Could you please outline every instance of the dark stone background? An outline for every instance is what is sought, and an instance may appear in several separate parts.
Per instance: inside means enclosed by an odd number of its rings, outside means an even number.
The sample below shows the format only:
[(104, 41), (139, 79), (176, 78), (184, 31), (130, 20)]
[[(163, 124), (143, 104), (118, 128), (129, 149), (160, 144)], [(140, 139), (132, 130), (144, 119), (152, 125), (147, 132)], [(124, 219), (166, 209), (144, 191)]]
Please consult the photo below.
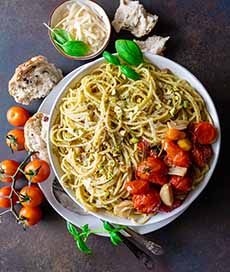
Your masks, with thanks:
[[(160, 230), (148, 235), (162, 244), (166, 251), (165, 257), (156, 259), (156, 267), (154, 271), (199, 272), (207, 271), (212, 272), (230, 271), (230, 221), (229, 138), (230, 92), (229, 88), (230, 78), (230, 0), (147, 0), (142, 2), (149, 11), (155, 12), (159, 15), (160, 19), (153, 33), (172, 36), (167, 45), (166, 56), (178, 62), (186, 67), (199, 78), (207, 88), (215, 103), (219, 113), (222, 129), (222, 150), (216, 170), (207, 188), (189, 209), (174, 222)], [(124, 272), (145, 271), (125, 246), (113, 247), (107, 238), (95, 237), (90, 238), (89, 244), (94, 250), (93, 256), (87, 256), (78, 252), (75, 247), (75, 243), (67, 232), (64, 221), (46, 204), (44, 208), (45, 213), (44, 220), (36, 226), (24, 232), (20, 226), (15, 225), (11, 215), (4, 217), (0, 226), (0, 272), (44, 271), (59, 272), (71, 271), (82, 272)], [(40, 54), (44, 55), (67, 73), (83, 63), (69, 60), (59, 55), (49, 41), (46, 29), (42, 26), (42, 22), (47, 21), (50, 13), (56, 4), (62, 1), (48, 0), (0, 0), (0, 132), (1, 136), (0, 149), (0, 160), (13, 157), (4, 143), (4, 136), (10, 127), (6, 120), (5, 114), (8, 107), (15, 104), (14, 100), (8, 95), (7, 84), (18, 64), (35, 55)], [(112, 19), (119, 1), (98, 0)], [(108, 49), (113, 51), (114, 40), (118, 36), (113, 32)], [(39, 104), (39, 101), (28, 107), (31, 113), (35, 112)], [(121, 32), (119, 37), (133, 37), (126, 32)], [(23, 153), (13, 155), (17, 159), (21, 160)]]

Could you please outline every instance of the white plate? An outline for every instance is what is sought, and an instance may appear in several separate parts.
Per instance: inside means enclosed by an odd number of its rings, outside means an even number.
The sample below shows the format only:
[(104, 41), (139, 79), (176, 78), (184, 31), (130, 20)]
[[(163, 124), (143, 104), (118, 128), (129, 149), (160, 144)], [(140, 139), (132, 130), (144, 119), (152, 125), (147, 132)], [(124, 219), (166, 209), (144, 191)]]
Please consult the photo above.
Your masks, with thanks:
[[(202, 182), (192, 191), (189, 194), (183, 202), (181, 206), (168, 213), (159, 213), (156, 215), (151, 217), (145, 224), (145, 225), (158, 223), (165, 220), (169, 219), (174, 216), (183, 211), (195, 200), (203, 190), (208, 183), (211, 177), (216, 165), (218, 159), (220, 147), (220, 126), (218, 116), (213, 102), (207, 91), (198, 79), (185, 68), (175, 62), (164, 57), (147, 53), (145, 56), (149, 61), (154, 64), (161, 69), (167, 68), (169, 69), (180, 78), (187, 80), (197, 91), (203, 98), (206, 104), (208, 110), (213, 120), (214, 124), (217, 129), (219, 134), (216, 143), (212, 145), (214, 153), (213, 159), (210, 164), (210, 168), (208, 172), (205, 176)], [(89, 74), (92, 69), (100, 64), (105, 58), (100, 58), (84, 66), (79, 70), (75, 70), (72, 75), (63, 85), (52, 106), (49, 125), (49, 130), (52, 125), (52, 123), (58, 113), (57, 108), (61, 97), (65, 95), (65, 91), (76, 81), (81, 79), (85, 75)], [(141, 224), (137, 224), (130, 220), (109, 214), (103, 211), (96, 212), (89, 212), (92, 214), (103, 220), (108, 221), (112, 223), (124, 225), (129, 226), (142, 226)], [(52, 151), (52, 145), (50, 141), (50, 135), (49, 134), (48, 145), (48, 151), (50, 159), (51, 165), (58, 179), (61, 177), (62, 173), (59, 161), (56, 155)], [(83, 208), (82, 204), (76, 201), (75, 195), (72, 190), (67, 188), (63, 188), (68, 194), (76, 203)]]
[[(54, 173), (51, 169), (51, 173), (48, 179), (44, 182), (39, 184), (39, 188), (40, 187), (47, 200), (57, 213), (58, 213), (66, 220), (79, 227), (85, 224), (89, 224), (90, 229), (95, 229), (102, 228), (102, 222), (96, 217), (90, 214), (86, 215), (80, 215), (73, 212), (63, 207), (56, 199), (53, 194), (52, 189), (52, 183), (55, 177)], [(39, 111), (49, 115), (50, 111), (55, 99), (58, 95), (64, 86), (70, 79), (74, 77), (75, 73), (79, 70), (87, 66), (89, 64), (86, 64), (76, 69), (67, 75), (52, 91), (43, 101), (38, 110)], [(144, 225), (142, 226), (132, 227), (133, 229), (141, 234), (146, 234), (152, 232), (161, 228), (177, 218), (183, 211), (173, 216), (168, 219), (156, 224)], [(105, 233), (98, 233), (98, 235), (105, 236), (109, 236)]]

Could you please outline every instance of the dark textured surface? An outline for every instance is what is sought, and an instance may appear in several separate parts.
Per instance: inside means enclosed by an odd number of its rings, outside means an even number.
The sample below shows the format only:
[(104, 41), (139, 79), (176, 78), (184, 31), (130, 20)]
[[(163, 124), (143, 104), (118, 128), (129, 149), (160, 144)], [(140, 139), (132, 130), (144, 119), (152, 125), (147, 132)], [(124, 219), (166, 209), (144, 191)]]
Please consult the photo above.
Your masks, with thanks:
[[(170, 35), (171, 39), (167, 47), (166, 56), (182, 64), (194, 73), (204, 84), (213, 98), (218, 110), (222, 127), (222, 151), (217, 168), (207, 188), (188, 210), (174, 222), (160, 230), (148, 235), (157, 240), (164, 246), (166, 253), (164, 257), (156, 259), (156, 267), (154, 271), (185, 272), (226, 272), (230, 271), (230, 208), (229, 141), (229, 119), (230, 109), (228, 105), (230, 98), (229, 84), (230, 80), (230, 0), (186, 0), (147, 0), (142, 2), (149, 11), (154, 11), (159, 15), (160, 20), (154, 32), (163, 35)], [(74, 242), (67, 232), (64, 221), (46, 204), (44, 221), (25, 232), (19, 226), (15, 225), (11, 216), (4, 217), (0, 229), (0, 272), (44, 271), (59, 272), (72, 271), (81, 272), (128, 272), (145, 271), (125, 246), (113, 247), (107, 238), (92, 237), (89, 242), (94, 251), (93, 256), (86, 256), (76, 251)], [(0, 0), (0, 125), (0, 160), (13, 157), (4, 143), (4, 135), (10, 127), (6, 122), (5, 113), (8, 107), (16, 103), (7, 93), (7, 83), (18, 64), (36, 54), (43, 54), (60, 67), (67, 73), (83, 63), (68, 60), (59, 55), (50, 43), (46, 30), (42, 25), (55, 5), (62, 1), (50, 0)], [(112, 18), (119, 1), (96, 1), (103, 6), (108, 14)], [(113, 50), (113, 41), (117, 36), (114, 32), (108, 49)], [(34, 112), (40, 103), (35, 103), (27, 108)], [(132, 37), (126, 32), (121, 32), (119, 37)], [(22, 157), (21, 153), (15, 155), (18, 160)]]

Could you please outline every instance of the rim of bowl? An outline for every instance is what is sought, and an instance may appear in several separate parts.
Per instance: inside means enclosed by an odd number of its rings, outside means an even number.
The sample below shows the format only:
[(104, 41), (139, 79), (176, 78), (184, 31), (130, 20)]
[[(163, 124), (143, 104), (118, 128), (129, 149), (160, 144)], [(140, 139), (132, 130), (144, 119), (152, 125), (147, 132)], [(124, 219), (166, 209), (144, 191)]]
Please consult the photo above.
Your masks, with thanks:
[[(205, 94), (205, 99), (203, 96), (196, 88), (196, 90), (202, 97), (210, 113), (210, 109), (212, 109), (212, 115), (211, 113), (212, 120), (214, 116), (215, 125), (218, 130), (218, 139), (214, 144), (216, 147), (216, 152), (215, 152), (211, 162), (209, 171), (205, 175), (204, 179), (191, 191), (179, 207), (167, 213), (159, 213), (152, 217), (144, 224), (132, 222), (130, 219), (120, 217), (113, 215), (106, 214), (88, 211), (89, 213), (98, 218), (104, 220), (111, 222), (111, 223), (129, 226), (140, 226), (158, 223), (175, 215), (181, 212), (186, 210), (192, 203), (201, 193), (207, 185), (211, 178), (216, 166), (219, 157), (221, 141), (221, 135), (220, 124), (218, 114), (215, 106), (211, 97), (206, 89), (203, 85), (191, 72), (181, 65), (169, 59), (162, 56), (156, 55), (149, 53), (145, 53), (144, 56), (151, 60), (150, 62), (157, 66), (154, 62), (153, 58), (165, 61), (178, 68), (187, 74), (186, 81), (190, 76), (190, 79), (194, 80), (201, 86), (198, 88), (202, 88)], [(81, 74), (85, 74), (88, 69), (89, 71), (99, 64), (103, 61), (103, 57), (102, 57), (91, 62), (84, 68), (76, 73), (63, 87), (56, 98), (51, 108), (48, 129), (49, 132), (51, 128), (51, 123), (53, 123), (53, 118), (55, 114), (55, 108), (58, 104), (61, 98), (64, 94), (67, 89), (78, 77), (81, 78)], [(48, 153), (51, 165), (54, 172), (61, 185), (65, 191), (80, 207), (84, 208), (83, 204), (76, 200), (69, 190), (63, 186), (60, 181), (60, 177), (57, 172), (53, 157), (54, 155), (52, 151), (52, 144), (50, 140), (50, 133), (48, 133)], [(161, 214), (160, 218), (156, 217)], [(176, 74), (173, 70), (172, 72)], [(125, 222), (121, 222), (124, 220)]]
[[(103, 51), (107, 46), (109, 42), (111, 34), (112, 29), (110, 21), (108, 16), (104, 9), (98, 4), (92, 0), (93, 1), (89, 0), (87, 1), (90, 2), (94, 5), (98, 6), (104, 14), (107, 21), (108, 21), (108, 25), (109, 27), (107, 36), (105, 40), (100, 49), (94, 53), (90, 54), (91, 55), (79, 56), (80, 57), (75, 56), (71, 56), (64, 53), (55, 43), (51, 35), (51, 31), (49, 29), (48, 32), (49, 38), (51, 42), (55, 48), (62, 56), (72, 60), (87, 60), (92, 59), (96, 57), (103, 52)], [(48, 25), (51, 26), (51, 23), (53, 15), (57, 8), (58, 8), (67, 2), (74, 1), (72, 0), (67, 0), (69, 1), (64, 1), (54, 7), (50, 14), (48, 22)], [(104, 18), (103, 21), (105, 22)], [(78, 0), (76, 0), (77, 3)]]

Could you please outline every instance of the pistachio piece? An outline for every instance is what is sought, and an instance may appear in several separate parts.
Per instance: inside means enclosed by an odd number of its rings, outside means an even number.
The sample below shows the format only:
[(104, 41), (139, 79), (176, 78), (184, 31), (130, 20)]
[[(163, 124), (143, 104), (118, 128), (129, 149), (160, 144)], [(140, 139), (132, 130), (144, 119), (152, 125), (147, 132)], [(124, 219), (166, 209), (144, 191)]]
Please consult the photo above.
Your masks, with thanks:
[(168, 206), (172, 206), (174, 201), (174, 198), (172, 189), (171, 184), (167, 183), (168, 184), (164, 184), (161, 188), (160, 193), (160, 197), (163, 203)]

